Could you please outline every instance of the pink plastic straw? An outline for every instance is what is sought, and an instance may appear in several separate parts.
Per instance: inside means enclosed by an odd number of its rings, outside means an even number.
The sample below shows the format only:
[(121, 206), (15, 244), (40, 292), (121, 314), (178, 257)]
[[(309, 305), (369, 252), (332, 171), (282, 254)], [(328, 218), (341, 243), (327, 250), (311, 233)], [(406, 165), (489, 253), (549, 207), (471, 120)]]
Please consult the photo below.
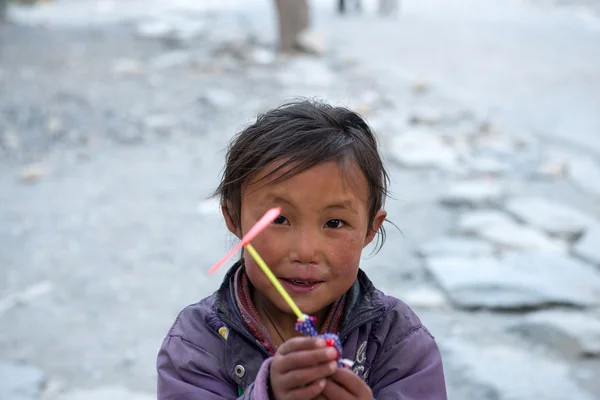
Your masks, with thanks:
[(245, 245), (255, 238), (255, 237), (271, 223), (280, 215), (281, 210), (278, 206), (277, 208), (273, 208), (267, 211), (263, 217), (251, 228), (237, 245), (231, 250), (218, 262), (209, 270), (209, 274), (213, 273), (217, 270), (230, 258)]

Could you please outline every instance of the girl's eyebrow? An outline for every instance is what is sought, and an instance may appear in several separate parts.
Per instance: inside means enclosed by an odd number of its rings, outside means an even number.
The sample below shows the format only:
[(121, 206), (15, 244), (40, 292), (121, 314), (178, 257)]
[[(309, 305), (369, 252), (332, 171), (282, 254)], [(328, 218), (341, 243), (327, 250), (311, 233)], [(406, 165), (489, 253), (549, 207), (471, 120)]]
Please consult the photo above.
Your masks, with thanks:
[[(344, 210), (349, 211), (358, 215), (358, 211), (352, 206), (353, 202), (350, 200), (340, 200), (340, 201), (329, 204), (323, 207), (323, 210), (329, 210), (333, 209)], [(278, 205), (282, 203), (291, 207), (296, 208), (294, 204), (290, 201), (282, 197), (274, 195), (270, 195), (264, 200), (270, 204), (274, 204)]]
[(345, 210), (358, 214), (358, 213), (352, 206), (352, 201), (350, 200), (345, 200), (339, 202), (330, 204), (328, 205), (324, 208), (325, 210), (334, 209), (340, 209)]
[(265, 200), (265, 203), (274, 204), (282, 204), (282, 203), (291, 207), (295, 208), (294, 204), (288, 200), (282, 197), (274, 195), (268, 195)]

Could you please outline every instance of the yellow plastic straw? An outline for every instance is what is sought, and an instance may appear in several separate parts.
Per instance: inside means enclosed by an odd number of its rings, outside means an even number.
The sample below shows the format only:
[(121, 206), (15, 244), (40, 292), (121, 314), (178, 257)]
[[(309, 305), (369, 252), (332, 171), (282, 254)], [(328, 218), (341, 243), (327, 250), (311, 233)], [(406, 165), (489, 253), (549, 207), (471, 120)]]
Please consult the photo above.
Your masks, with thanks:
[(300, 320), (303, 321), (305, 320), (304, 315), (300, 310), (293, 300), (289, 295), (264, 261), (249, 242), (245, 246), (251, 255), (259, 266), (267, 276), (272, 283)]

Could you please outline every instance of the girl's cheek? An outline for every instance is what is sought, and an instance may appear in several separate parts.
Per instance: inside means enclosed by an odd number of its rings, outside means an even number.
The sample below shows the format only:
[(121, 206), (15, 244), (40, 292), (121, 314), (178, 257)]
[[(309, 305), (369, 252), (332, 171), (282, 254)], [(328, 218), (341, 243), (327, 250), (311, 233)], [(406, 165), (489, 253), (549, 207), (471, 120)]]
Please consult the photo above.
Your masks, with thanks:
[(275, 234), (271, 232), (266, 231), (259, 235), (252, 241), (252, 245), (256, 248), (257, 251), (266, 262), (272, 261), (276, 261), (281, 255), (280, 253), (285, 250), (286, 246), (285, 241), (286, 240), (284, 236)]
[(350, 233), (349, 234), (331, 243), (329, 247), (329, 254), (331, 254), (337, 263), (348, 266), (353, 264), (360, 260), (360, 256), (362, 248), (362, 242), (358, 234)]

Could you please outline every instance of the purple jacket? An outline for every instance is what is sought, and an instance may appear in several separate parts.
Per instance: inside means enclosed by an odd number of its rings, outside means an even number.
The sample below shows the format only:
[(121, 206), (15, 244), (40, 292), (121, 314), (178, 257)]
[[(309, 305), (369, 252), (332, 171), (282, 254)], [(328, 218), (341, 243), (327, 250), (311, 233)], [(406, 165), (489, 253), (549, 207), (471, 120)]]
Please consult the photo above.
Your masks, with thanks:
[[(269, 367), (271, 359), (265, 349), (255, 341), (240, 316), (232, 293), (234, 266), (228, 273), (218, 291), (196, 304), (186, 307), (179, 315), (164, 340), (157, 359), (158, 379), (158, 400), (220, 400), (225, 399), (268, 400)], [(339, 335), (343, 345), (343, 357), (356, 361), (353, 369), (371, 388), (376, 400), (443, 400), (447, 398), (440, 352), (432, 336), (409, 307), (398, 299), (387, 296), (375, 288), (364, 272), (360, 271), (358, 277), (349, 291)]]

